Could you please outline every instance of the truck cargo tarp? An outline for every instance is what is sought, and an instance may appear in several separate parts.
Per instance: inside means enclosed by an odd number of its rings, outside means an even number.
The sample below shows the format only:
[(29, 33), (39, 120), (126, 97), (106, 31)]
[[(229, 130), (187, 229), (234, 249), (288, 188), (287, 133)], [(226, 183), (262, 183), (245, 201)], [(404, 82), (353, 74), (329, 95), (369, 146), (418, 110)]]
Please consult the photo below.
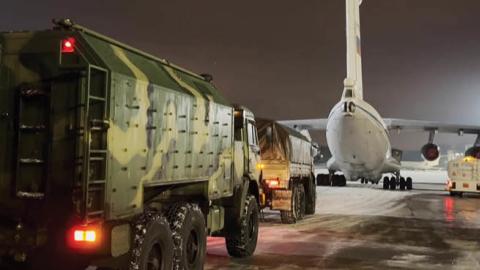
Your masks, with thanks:
[[(310, 140), (298, 131), (282, 125), (272, 120), (260, 119), (257, 118), (256, 122), (259, 136), (259, 145), (261, 149), (261, 158), (264, 160), (277, 160), (296, 161), (299, 153), (292, 153), (299, 151), (304, 152), (308, 155), (310, 151)], [(292, 144), (300, 144), (303, 146), (298, 145), (294, 148)], [(308, 149), (301, 149), (306, 147)]]

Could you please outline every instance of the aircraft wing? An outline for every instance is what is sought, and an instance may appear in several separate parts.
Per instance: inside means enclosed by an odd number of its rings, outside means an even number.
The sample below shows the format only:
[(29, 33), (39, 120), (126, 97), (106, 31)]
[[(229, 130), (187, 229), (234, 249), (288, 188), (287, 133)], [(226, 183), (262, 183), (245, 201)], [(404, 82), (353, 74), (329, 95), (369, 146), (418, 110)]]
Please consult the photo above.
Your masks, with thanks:
[[(471, 134), (480, 134), (480, 125), (455, 124), (438, 122), (432, 121), (412, 120), (392, 118), (384, 118), (384, 122), (389, 130), (396, 130), (400, 131), (404, 130), (417, 131), (436, 131), (444, 133)], [(325, 119), (309, 119), (289, 120), (280, 121), (278, 122), (292, 128), (314, 130), (326, 130), (328, 119), (324, 118)]]
[(444, 133), (456, 133), (460, 135), (465, 134), (480, 134), (480, 125), (469, 125), (457, 124), (445, 123), (430, 121), (409, 120), (403, 119), (388, 118), (384, 118), (384, 122), (389, 130), (396, 130), (400, 131), (404, 130), (421, 131), (436, 131)]
[(280, 123), (289, 127), (302, 130), (302, 129), (315, 130), (326, 130), (327, 124), (328, 119), (301, 119), (299, 120), (291, 120), (277, 121)]

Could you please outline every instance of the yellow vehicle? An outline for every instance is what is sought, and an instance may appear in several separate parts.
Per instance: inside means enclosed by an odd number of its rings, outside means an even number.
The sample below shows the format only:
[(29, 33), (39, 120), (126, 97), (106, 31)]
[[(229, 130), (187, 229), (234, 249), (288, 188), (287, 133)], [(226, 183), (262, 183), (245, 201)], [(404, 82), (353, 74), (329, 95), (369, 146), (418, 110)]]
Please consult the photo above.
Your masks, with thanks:
[(447, 182), (447, 189), (450, 193), (451, 196), (459, 195), (460, 197), (464, 193), (480, 193), (480, 160), (478, 155), (470, 155), (467, 150), (467, 155), (464, 157), (458, 158), (449, 162), (448, 167), (448, 173), (449, 179)]
[(259, 144), (261, 148), (261, 169), (262, 173), (261, 182), (262, 189), (265, 196), (261, 206), (280, 211), (282, 223), (295, 223), (304, 218), (305, 215), (310, 215), (315, 213), (316, 196), (315, 181), (313, 174), (313, 163), (314, 149), (310, 138), (304, 134), (274, 121), (256, 118), (256, 122), (259, 134)]

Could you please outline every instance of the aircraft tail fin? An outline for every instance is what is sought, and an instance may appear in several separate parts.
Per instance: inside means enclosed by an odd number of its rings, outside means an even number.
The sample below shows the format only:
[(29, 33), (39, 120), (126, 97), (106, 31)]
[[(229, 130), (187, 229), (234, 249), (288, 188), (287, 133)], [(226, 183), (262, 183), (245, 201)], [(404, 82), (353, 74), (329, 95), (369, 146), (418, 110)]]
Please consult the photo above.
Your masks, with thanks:
[(362, 0), (346, 0), (346, 29), (347, 51), (347, 77), (344, 82), (344, 88), (343, 97), (355, 97), (363, 100), (363, 87), (362, 68), (361, 45), (360, 16), (360, 5), (362, 4)]

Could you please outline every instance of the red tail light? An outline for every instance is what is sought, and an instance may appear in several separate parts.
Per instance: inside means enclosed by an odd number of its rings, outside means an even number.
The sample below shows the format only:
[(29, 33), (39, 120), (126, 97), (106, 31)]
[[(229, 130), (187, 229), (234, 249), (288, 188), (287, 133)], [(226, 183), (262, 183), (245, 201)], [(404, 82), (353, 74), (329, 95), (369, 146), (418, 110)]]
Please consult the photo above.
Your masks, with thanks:
[(95, 230), (75, 230), (74, 233), (74, 241), (77, 242), (90, 242), (94, 243), (96, 240), (97, 239)]
[(280, 186), (280, 182), (278, 178), (276, 179), (268, 179), (267, 178), (266, 183), (269, 188), (278, 188)]
[(74, 38), (70, 37), (63, 40), (62, 41), (61, 48), (61, 52), (64, 53), (74, 53), (75, 51), (75, 45), (76, 41)]
[(93, 249), (99, 247), (101, 243), (102, 235), (101, 231), (100, 226), (84, 225), (80, 225), (82, 226), (77, 226), (68, 231), (67, 240), (69, 247), (76, 249)]

